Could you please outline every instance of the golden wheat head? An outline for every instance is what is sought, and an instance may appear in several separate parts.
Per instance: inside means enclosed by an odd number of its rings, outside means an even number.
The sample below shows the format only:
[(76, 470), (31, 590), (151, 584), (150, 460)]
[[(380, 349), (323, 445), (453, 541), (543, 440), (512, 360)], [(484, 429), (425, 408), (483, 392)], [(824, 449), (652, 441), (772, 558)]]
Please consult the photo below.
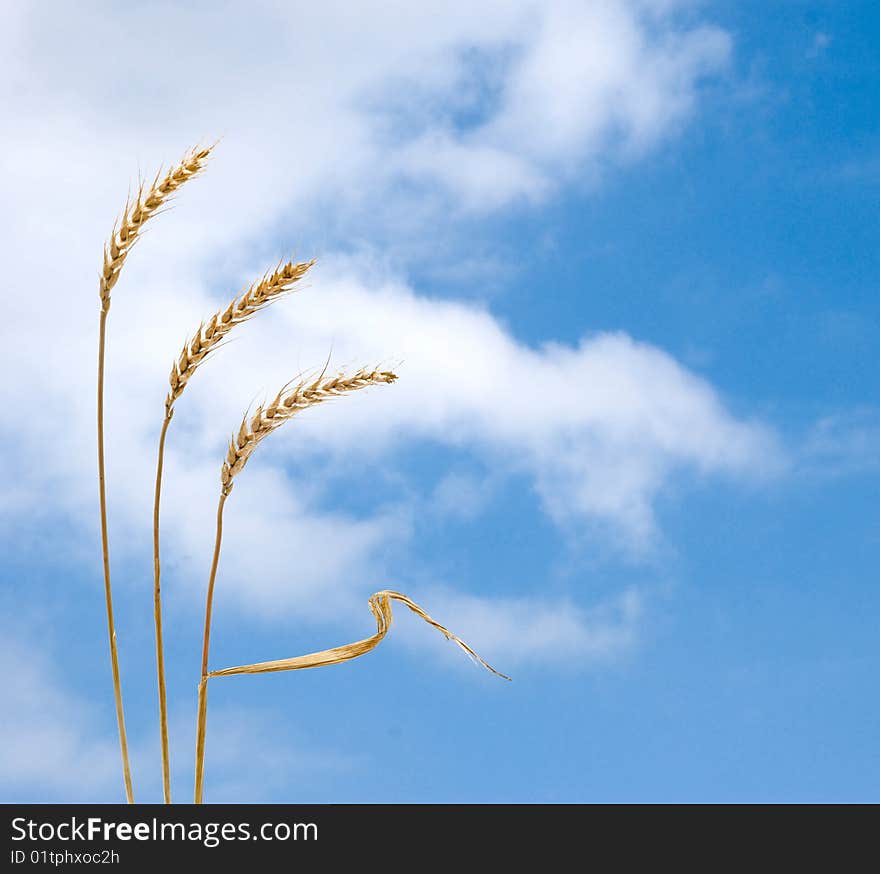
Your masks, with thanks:
[(224, 495), (231, 491), (234, 477), (243, 469), (249, 458), (261, 441), (272, 432), (303, 410), (344, 394), (374, 385), (393, 383), (398, 377), (391, 371), (363, 368), (351, 375), (341, 373), (335, 376), (320, 375), (313, 380), (303, 380), (292, 388), (284, 387), (270, 403), (258, 407), (253, 414), (244, 417), (238, 432), (231, 441), (221, 472), (221, 481)]
[(162, 176), (161, 169), (151, 184), (141, 183), (135, 196), (128, 199), (121, 217), (117, 219), (110, 237), (105, 246), (100, 282), (100, 297), (103, 311), (109, 311), (111, 292), (116, 283), (127, 256), (137, 240), (146, 222), (159, 211), (179, 188), (204, 169), (213, 146), (192, 148), (179, 163)]
[(207, 323), (202, 323), (191, 339), (185, 344), (178, 358), (173, 363), (169, 379), (170, 389), (166, 399), (166, 411), (170, 416), (175, 402), (183, 392), (189, 380), (211, 351), (215, 349), (235, 326), (246, 321), (262, 309), (293, 290), (295, 286), (315, 263), (313, 259), (307, 262), (294, 263), (290, 261), (275, 268), (250, 285), (243, 293), (231, 301), (227, 307), (211, 316)]

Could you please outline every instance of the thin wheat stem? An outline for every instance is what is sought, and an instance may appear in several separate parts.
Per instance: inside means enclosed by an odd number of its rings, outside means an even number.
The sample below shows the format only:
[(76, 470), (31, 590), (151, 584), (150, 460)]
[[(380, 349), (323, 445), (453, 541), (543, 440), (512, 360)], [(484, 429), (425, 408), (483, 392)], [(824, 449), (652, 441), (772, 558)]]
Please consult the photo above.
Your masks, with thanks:
[(197, 723), (195, 778), (194, 803), (201, 804), (203, 799), (205, 742), (206, 736), (208, 666), (214, 588), (218, 566), (223, 533), (223, 510), (228, 493), (227, 488), (222, 488), (217, 510), (215, 543), (207, 591), (201, 670), (201, 677), (199, 685), (199, 701)]
[(231, 330), (295, 289), (298, 283), (315, 262), (311, 261), (296, 263), (289, 261), (267, 272), (231, 301), (227, 307), (214, 314), (207, 322), (203, 322), (193, 336), (184, 345), (179, 357), (173, 362), (169, 378), (170, 387), (165, 402), (165, 415), (159, 441), (153, 511), (154, 613), (163, 779), (164, 803), (171, 803), (170, 776), (170, 759), (162, 625), (160, 543), (160, 507), (166, 435), (178, 400), (192, 377), (211, 352), (220, 346)]
[(100, 518), (104, 582), (111, 664), (114, 690), (114, 695), (126, 796), (128, 804), (133, 804), (134, 800), (124, 716), (115, 626), (113, 611), (109, 555), (105, 476), (104, 441), (104, 373), (107, 309), (102, 307), (99, 328), (97, 391), (97, 432)]
[(165, 416), (162, 427), (159, 442), (154, 501), (153, 530), (154, 565), (154, 614), (160, 721), (160, 730), (162, 761), (163, 797), (166, 804), (171, 804), (170, 771), (167, 706), (160, 587), (160, 569), (159, 528), (161, 487), (164, 462), (164, 453), (166, 437), (173, 413), (172, 409)]
[[(111, 303), (111, 297), (129, 253), (137, 242), (147, 222), (162, 211), (179, 188), (204, 170), (213, 146), (193, 148), (163, 176), (160, 170), (151, 184), (141, 183), (135, 195), (127, 199), (122, 215), (116, 221), (109, 239), (105, 245), (99, 284), (101, 307), (98, 362), (97, 413), (99, 484), (102, 546), (105, 589), (115, 700), (122, 755), (124, 779), (128, 803), (134, 803), (124, 718), (111, 592), (106, 504), (103, 400), (104, 388), (104, 362), (106, 322)], [(167, 769), (167, 725), (163, 724), (163, 778), (166, 802), (170, 800)], [(164, 666), (160, 662), (159, 679), (161, 699), (164, 703)], [(157, 652), (161, 654), (161, 629), (157, 627)]]

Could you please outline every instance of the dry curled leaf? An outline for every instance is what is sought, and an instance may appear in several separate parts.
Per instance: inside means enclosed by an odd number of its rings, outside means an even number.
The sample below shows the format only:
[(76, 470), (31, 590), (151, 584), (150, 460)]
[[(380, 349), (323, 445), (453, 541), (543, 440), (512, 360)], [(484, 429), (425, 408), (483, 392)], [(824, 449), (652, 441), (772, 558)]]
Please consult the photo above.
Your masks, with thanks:
[(494, 669), (462, 640), (435, 620), (405, 595), (394, 591), (384, 590), (371, 596), (368, 603), (377, 623), (377, 633), (368, 638), (337, 647), (296, 657), (229, 668), (208, 673), (207, 677), (219, 677), (243, 674), (258, 674), (328, 666), (357, 658), (373, 650), (385, 637), (393, 621), (391, 601), (399, 601), (456, 644), (471, 658), (494, 674), (507, 680), (511, 678)]

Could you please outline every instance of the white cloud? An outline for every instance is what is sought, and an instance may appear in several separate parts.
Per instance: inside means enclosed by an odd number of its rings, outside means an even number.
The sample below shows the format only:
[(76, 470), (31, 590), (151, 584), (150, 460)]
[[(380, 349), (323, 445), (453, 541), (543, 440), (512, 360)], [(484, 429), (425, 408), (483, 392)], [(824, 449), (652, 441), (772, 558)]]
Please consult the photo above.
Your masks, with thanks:
[(210, 546), (220, 447), (258, 385), (270, 391), (300, 367), (321, 363), (332, 343), (336, 362), (402, 361), (398, 385), (341, 403), (280, 433), (236, 487), (223, 561), (224, 590), (258, 612), (334, 611), (339, 593), (372, 589), (390, 543), (407, 543), (411, 525), (405, 500), (363, 519), (319, 506), (327, 465), (394, 465), (394, 451), (411, 440), (435, 440), (476, 456), (488, 470), (531, 476), (545, 509), (563, 524), (602, 520), (619, 532), (628, 549), (646, 547), (656, 535), (654, 499), (676, 471), (741, 475), (760, 474), (776, 451), (771, 434), (730, 414), (709, 385), (661, 351), (622, 334), (590, 336), (575, 346), (530, 347), (516, 340), (492, 314), (476, 306), (427, 298), (365, 257), (348, 261), (333, 254), (340, 232), (368, 241), (392, 223), (395, 234), (447, 259), (442, 230), (461, 211), (486, 213), (520, 199), (535, 201), (609, 163), (638, 154), (675, 131), (694, 106), (703, 76), (724, 66), (730, 40), (717, 29), (681, 24), (674, 4), (529, 2), (483, 3), (477, 16), (471, 3), (296, 4), (267, 2), (229, 6), (221, 15), (202, 4), (108, 8), (101, 3), (42, 7), (7, 3), (0, 81), (5, 110), (0, 122), (0, 234), (8, 289), (0, 331), (9, 379), (0, 384), (5, 445), (18, 476), (4, 483), (0, 504), (13, 536), (40, 512), (64, 513), (77, 537), (55, 549), (80, 549), (94, 537), (93, 373), (100, 249), (136, 161), (147, 171), (200, 136), (225, 135), (210, 172), (181, 195), (179, 208), (158, 220), (129, 261), (111, 310), (108, 385), (108, 460), (115, 559), (142, 555), (149, 527), (152, 466), (168, 364), (186, 335), (206, 313), (298, 239), (327, 240), (313, 288), (258, 320), (199, 375), (182, 402), (171, 433), (163, 519), (168, 564), (201, 581)]
[[(435, 587), (415, 598), (432, 616), (474, 647), (478, 653), (496, 668), (507, 673), (520, 671), (537, 662), (579, 669), (585, 665), (614, 659), (630, 651), (635, 644), (643, 609), (643, 596), (632, 588), (587, 611), (567, 599), (552, 602), (540, 597), (481, 597)], [(440, 652), (445, 643), (447, 662), (461, 658), (460, 651), (421, 627), (421, 619), (411, 620), (399, 606), (395, 612), (395, 633), (404, 637), (410, 644)]]
[[(269, 711), (229, 707), (212, 709), (206, 745), (205, 770), (205, 797), (212, 803), (260, 803), (289, 797), (291, 784), (297, 785), (296, 796), (300, 802), (308, 801), (310, 793), (330, 776), (351, 771), (363, 765), (363, 760), (357, 755), (340, 753), (327, 748), (319, 734), (303, 736), (283, 715)], [(188, 779), (174, 790), (178, 799), (188, 799), (192, 791), (192, 780)], [(178, 751), (191, 750), (194, 740), (194, 732), (190, 723), (183, 745), (177, 744)]]
[[(5, 714), (0, 724), (0, 801), (121, 802), (124, 798), (114, 717), (106, 697), (99, 708), (68, 689), (56, 665), (57, 659), (5, 629), (0, 642), (0, 656), (4, 669), (0, 682)], [(320, 738), (293, 736), (290, 724), (279, 714), (264, 710), (226, 706), (213, 709), (206, 758), (208, 795), (213, 802), (269, 800), (294, 777), (308, 789), (312, 776), (350, 770), (355, 760), (326, 748)], [(139, 732), (127, 712), (135, 800), (159, 802), (161, 794), (157, 737)], [(178, 801), (192, 796), (191, 762), (186, 753), (194, 748), (194, 720), (175, 720), (170, 727), (174, 754), (173, 794)], [(195, 703), (187, 700), (185, 710), (191, 711)]]
[(28, 798), (39, 792), (42, 800), (53, 797), (82, 801), (106, 797), (112, 784), (118, 783), (121, 794), (118, 747), (115, 741), (97, 732), (88, 708), (65, 689), (45, 655), (5, 634), (0, 640), (0, 662), (4, 666), (0, 684), (4, 705), (4, 716), (0, 723), (0, 792), (5, 801)]
[(464, 520), (474, 520), (486, 508), (492, 497), (492, 483), (487, 479), (456, 472), (452, 472), (442, 477), (433, 491), (430, 498), (426, 503), (426, 507), (440, 516)]
[(800, 449), (800, 467), (803, 472), (822, 477), (834, 477), (860, 474), (880, 470), (880, 408), (866, 406), (846, 412), (824, 416), (812, 427)]
[(500, 144), (516, 143), (535, 160), (570, 163), (586, 154), (592, 157), (611, 143), (641, 148), (655, 142), (691, 109), (699, 76), (725, 66), (730, 48), (729, 37), (719, 29), (706, 27), (677, 32), (661, 27), (659, 38), (645, 29), (644, 20), (632, 14), (632, 5), (564, 3), (548, 6), (520, 63), (513, 66), (500, 110), (483, 131), (487, 140)]
[[(771, 432), (731, 417), (710, 385), (660, 350), (621, 333), (589, 336), (573, 347), (551, 344), (535, 349), (516, 341), (489, 313), (466, 304), (421, 298), (400, 281), (388, 280), (369, 285), (347, 270), (328, 267), (319, 273), (320, 288), (285, 307), (261, 332), (242, 339), (243, 356), (260, 344), (279, 345), (286, 332), (297, 332), (305, 359), (315, 361), (332, 345), (339, 361), (402, 359), (400, 383), (354, 404), (339, 404), (332, 416), (312, 417), (275, 442), (276, 451), (285, 444), (307, 452), (309, 442), (331, 447), (348, 445), (354, 428), (368, 454), (406, 435), (444, 442), (479, 455), (486, 465), (532, 474), (547, 509), (560, 519), (596, 517), (616, 524), (634, 544), (654, 535), (653, 498), (675, 470), (689, 467), (700, 472), (750, 475), (770, 472), (780, 457)], [(230, 368), (214, 379), (233, 380), (235, 375)], [(365, 422), (360, 407), (368, 402), (371, 414)]]
[[(730, 38), (717, 28), (681, 24), (674, 4), (542, 2), (523, 0), (482, 3), (478, 16), (465, 0), (440, 3), (255, 3), (231, 5), (220, 15), (200, 4), (106, 9), (105, 5), (84, 3), (51, 9), (8, 3), (8, 45), (0, 89), (7, 110), (1, 120), (9, 184), (33, 199), (26, 182), (66, 198), (82, 212), (93, 201), (106, 224), (136, 158), (152, 167), (158, 155), (172, 157), (197, 136), (225, 135), (212, 186), (197, 196), (223, 220), (189, 228), (190, 260), (209, 255), (202, 241), (240, 245), (285, 215), (288, 226), (308, 227), (317, 207), (332, 209), (332, 224), (342, 223), (356, 236), (394, 219), (398, 235), (417, 217), (449, 220), (450, 209), (492, 210), (518, 198), (537, 199), (601, 164), (613, 163), (621, 149), (640, 152), (676, 130), (696, 102), (702, 78), (725, 67)], [(90, 196), (71, 196), (84, 184)]]
[[(335, 362), (401, 362), (399, 383), (341, 400), (283, 430), (266, 443), (238, 483), (230, 504), (223, 565), (246, 603), (262, 612), (278, 610), (280, 603), (303, 603), (305, 593), (321, 590), (326, 610), (335, 610), (335, 586), (371, 585), (368, 578), (379, 571), (375, 556), (410, 534), (406, 502), (364, 520), (316, 508), (322, 480), (336, 471), (379, 464), (393, 469), (396, 449), (421, 440), (440, 442), (478, 458), (486, 469), (530, 475), (546, 509), (564, 525), (600, 520), (617, 531), (628, 549), (645, 550), (657, 534), (652, 503), (676, 471), (756, 477), (770, 470), (779, 454), (773, 435), (758, 425), (741, 422), (728, 413), (711, 387), (660, 350), (621, 334), (595, 335), (572, 347), (553, 344), (535, 350), (518, 342), (487, 312), (468, 304), (423, 298), (399, 280), (354, 276), (349, 265), (330, 264), (315, 275), (314, 286), (242, 330), (236, 342), (203, 368), (182, 401), (169, 439), (168, 488), (162, 511), (170, 560), (188, 561), (188, 577), (200, 580), (210, 548), (219, 466), (226, 439), (259, 385), (269, 392), (295, 374), (300, 362), (321, 362), (332, 346)], [(156, 434), (161, 415), (162, 383), (177, 340), (164, 326), (186, 324), (195, 296), (182, 306), (175, 292), (155, 287), (121, 299), (111, 349), (109, 447), (113, 520), (120, 543), (140, 543), (149, 518)], [(70, 513), (93, 502), (92, 412), (78, 400), (90, 387), (88, 377), (66, 369), (62, 352), (52, 386), (53, 418), (22, 422), (30, 438), (12, 449), (23, 461), (37, 495), (52, 487)], [(59, 447), (57, 421), (66, 422), (66, 438)], [(169, 317), (150, 321), (155, 306)], [(259, 573), (253, 573), (253, 556), (260, 556)], [(70, 377), (83, 383), (67, 390)], [(295, 337), (295, 355), (286, 351)]]

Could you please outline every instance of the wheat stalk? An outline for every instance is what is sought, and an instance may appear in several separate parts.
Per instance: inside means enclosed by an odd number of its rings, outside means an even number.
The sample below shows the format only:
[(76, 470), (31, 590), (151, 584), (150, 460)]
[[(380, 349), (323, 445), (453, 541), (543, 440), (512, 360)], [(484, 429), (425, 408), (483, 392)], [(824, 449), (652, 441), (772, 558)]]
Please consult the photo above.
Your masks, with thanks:
[(201, 673), (198, 689), (198, 703), (194, 801), (198, 804), (202, 803), (204, 779), (204, 761), (206, 730), (208, 665), (213, 596), (222, 540), (224, 506), (233, 486), (234, 479), (242, 470), (258, 445), (271, 433), (305, 409), (354, 391), (378, 384), (390, 384), (398, 378), (392, 371), (360, 369), (349, 377), (344, 374), (328, 377), (323, 373), (313, 380), (302, 380), (292, 388), (288, 385), (282, 388), (269, 404), (260, 406), (250, 415), (246, 414), (237, 433), (232, 439), (221, 469), (221, 488), (217, 510), (215, 543), (207, 590)]
[(128, 804), (134, 801), (125, 725), (111, 587), (106, 497), (104, 437), (104, 378), (107, 316), (110, 308), (112, 290), (118, 281), (124, 263), (146, 222), (157, 213), (179, 187), (203, 170), (213, 146), (191, 149), (179, 163), (163, 176), (159, 172), (151, 185), (141, 184), (135, 198), (127, 200), (121, 217), (116, 220), (109, 240), (105, 245), (99, 285), (101, 308), (99, 323), (97, 388), (97, 445), (101, 538), (105, 597), (115, 704), (121, 752), (124, 784)]
[(170, 761), (161, 602), (160, 536), (159, 531), (160, 507), (166, 436), (174, 411), (174, 405), (185, 389), (190, 379), (209, 354), (219, 346), (231, 330), (292, 290), (313, 265), (312, 261), (297, 263), (290, 261), (267, 272), (221, 310), (202, 323), (172, 365), (169, 379), (170, 387), (165, 403), (165, 415), (160, 434), (156, 474), (153, 515), (154, 599), (154, 620), (155, 630), (164, 798), (166, 804), (171, 802), (170, 776)]

